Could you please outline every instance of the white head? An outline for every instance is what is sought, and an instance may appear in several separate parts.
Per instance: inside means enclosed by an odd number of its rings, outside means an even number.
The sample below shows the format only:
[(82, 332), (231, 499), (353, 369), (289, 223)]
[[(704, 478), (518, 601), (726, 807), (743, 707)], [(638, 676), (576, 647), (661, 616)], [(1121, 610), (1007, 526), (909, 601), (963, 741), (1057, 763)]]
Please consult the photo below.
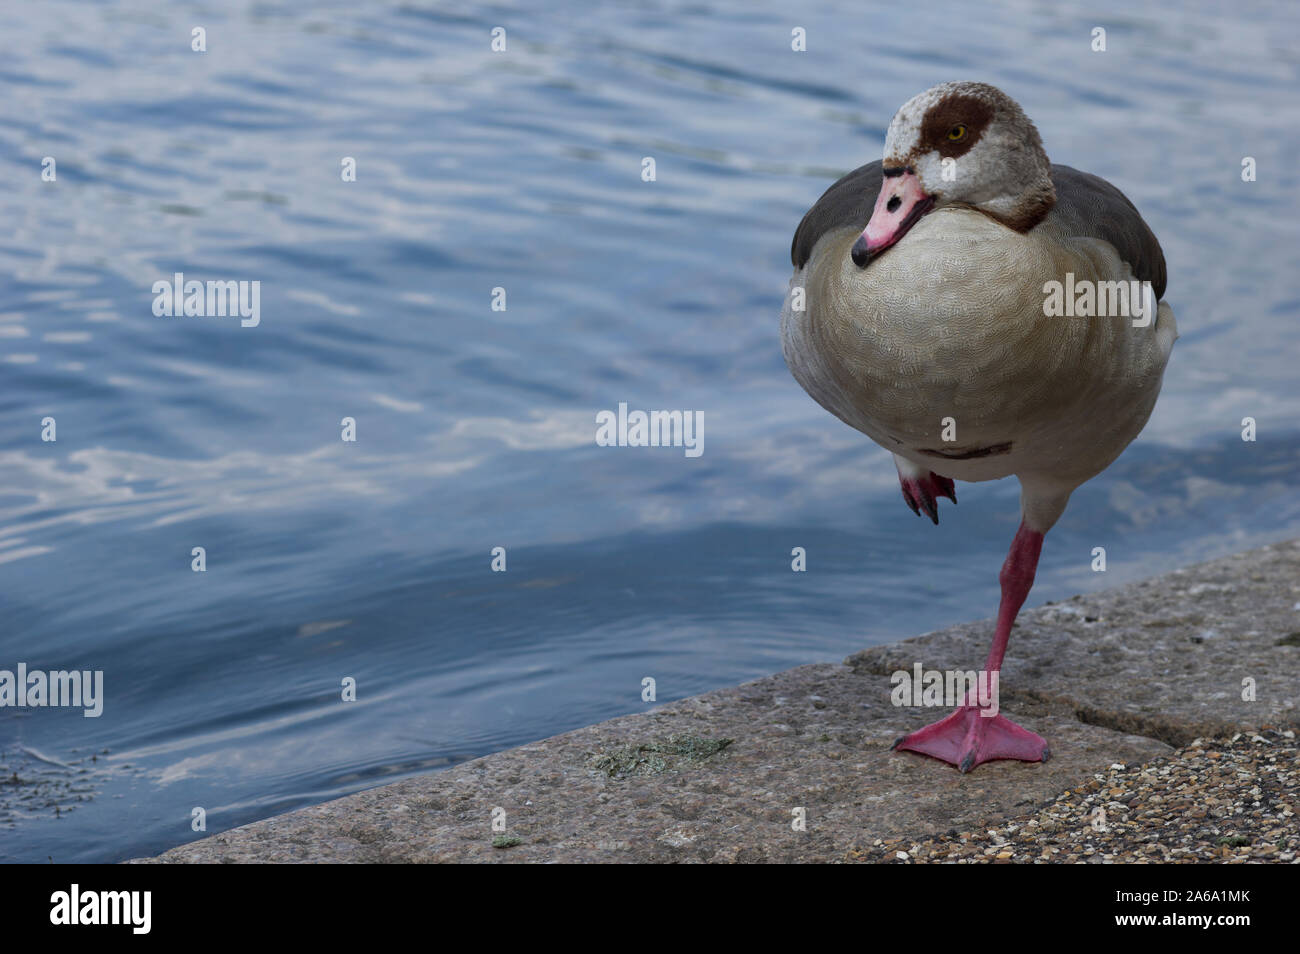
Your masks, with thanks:
[(934, 209), (952, 205), (977, 209), (1018, 232), (1028, 231), (1052, 209), (1056, 198), (1050, 175), (1051, 165), (1036, 129), (1017, 103), (995, 87), (984, 83), (961, 82), (938, 85), (912, 98), (897, 111), (887, 132), (883, 165), (885, 177), (872, 217), (853, 251), (854, 262), (863, 266), (897, 241), (921, 217)]

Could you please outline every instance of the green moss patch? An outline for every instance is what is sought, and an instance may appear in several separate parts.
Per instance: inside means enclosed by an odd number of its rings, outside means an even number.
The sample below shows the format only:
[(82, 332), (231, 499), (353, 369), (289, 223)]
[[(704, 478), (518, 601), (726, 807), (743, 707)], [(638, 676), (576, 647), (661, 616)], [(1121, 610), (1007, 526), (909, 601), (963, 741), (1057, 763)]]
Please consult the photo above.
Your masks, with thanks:
[(654, 776), (681, 767), (700, 764), (714, 756), (733, 743), (734, 739), (726, 738), (713, 740), (690, 734), (671, 734), (642, 744), (622, 746), (605, 753), (592, 756), (590, 767), (613, 778), (633, 776)]

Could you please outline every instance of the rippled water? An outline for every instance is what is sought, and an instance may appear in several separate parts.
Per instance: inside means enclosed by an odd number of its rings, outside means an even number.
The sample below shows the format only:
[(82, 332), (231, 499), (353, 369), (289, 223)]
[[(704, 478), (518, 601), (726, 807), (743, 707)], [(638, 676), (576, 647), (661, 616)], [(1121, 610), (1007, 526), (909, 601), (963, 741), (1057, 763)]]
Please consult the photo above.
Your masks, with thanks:
[[(0, 71), (0, 381), (0, 668), (103, 669), (105, 712), (0, 708), (0, 859), (119, 860), (192, 840), (191, 809), (204, 807), (210, 832), (642, 708), (641, 678), (655, 676), (661, 702), (994, 611), (997, 570), (1018, 518), (1015, 482), (963, 486), (937, 529), (904, 509), (889, 456), (815, 406), (784, 369), (777, 332), (791, 234), (803, 211), (839, 173), (878, 156), (892, 111), (915, 92), (948, 78), (993, 81), (1023, 102), (1054, 159), (1109, 177), (1136, 202), (1164, 244), (1181, 337), (1148, 430), (1106, 474), (1082, 488), (1048, 541), (1033, 602), (1095, 589), (1295, 533), (1298, 430), (1297, 8), (1072, 11), (1067, 6), (1009, 2), (973, 16), (967, 3), (821, 6), (815, 14), (737, 2), (598, 5), (316, 4), (9, 3), (0, 17), (6, 56)], [(618, 406), (702, 411), (705, 453), (594, 446), (594, 414)], [(180, 272), (193, 279), (261, 281), (261, 322), (154, 316), (152, 284)], [(1089, 571), (1091, 548), (1108, 548), (1108, 573)], [(790, 572), (792, 547), (808, 549), (808, 573)], [(1242, 156), (1257, 159), (1258, 182), (1241, 182)], [(508, 572), (490, 572), (492, 548), (506, 547)], [(1107, 52), (1089, 50), (1092, 27), (1107, 28)], [(1258, 420), (1258, 442), (1239, 439), (1244, 416)], [(358, 702), (339, 701), (344, 677), (357, 680)], [(807, 30), (807, 53), (789, 49), (793, 27)], [(194, 546), (206, 548), (207, 572), (190, 571)], [(492, 27), (506, 27), (506, 51), (491, 52)], [(207, 52), (190, 50), (193, 27), (206, 28)], [(357, 421), (357, 442), (340, 440), (342, 418)], [(57, 442), (41, 441), (43, 418), (57, 420)], [(356, 182), (341, 180), (342, 157), (356, 159)], [(641, 181), (644, 156), (656, 159), (656, 182)], [(56, 159), (57, 180), (41, 181), (43, 157)]]

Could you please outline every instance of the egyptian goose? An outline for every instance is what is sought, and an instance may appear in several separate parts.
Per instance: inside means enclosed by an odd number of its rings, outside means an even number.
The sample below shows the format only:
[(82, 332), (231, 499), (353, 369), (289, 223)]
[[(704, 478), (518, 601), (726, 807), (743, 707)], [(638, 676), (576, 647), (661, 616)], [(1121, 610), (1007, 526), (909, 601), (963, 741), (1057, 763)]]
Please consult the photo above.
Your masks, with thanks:
[[(782, 316), (782, 346), (791, 373), (818, 404), (893, 453), (906, 503), (938, 523), (937, 497), (956, 501), (953, 480), (986, 481), (1014, 475), (1021, 481), (1021, 521), (1000, 574), (1001, 600), (985, 673), (999, 673), (1013, 623), (1031, 587), (1045, 533), (1058, 521), (1074, 489), (1106, 468), (1140, 432), (1153, 409), (1177, 331), (1172, 309), (1163, 300), (1167, 272), (1160, 245), (1135, 208), (1119, 190), (1100, 178), (1049, 162), (1036, 128), (1015, 101), (991, 85), (965, 82), (937, 85), (903, 104), (888, 128), (883, 161), (866, 164), (834, 183), (802, 219), (792, 242), (793, 275)], [(967, 695), (948, 717), (899, 739), (892, 748), (923, 753), (957, 765), (962, 773), (995, 758), (1043, 762), (1051, 755), (1046, 741)]]

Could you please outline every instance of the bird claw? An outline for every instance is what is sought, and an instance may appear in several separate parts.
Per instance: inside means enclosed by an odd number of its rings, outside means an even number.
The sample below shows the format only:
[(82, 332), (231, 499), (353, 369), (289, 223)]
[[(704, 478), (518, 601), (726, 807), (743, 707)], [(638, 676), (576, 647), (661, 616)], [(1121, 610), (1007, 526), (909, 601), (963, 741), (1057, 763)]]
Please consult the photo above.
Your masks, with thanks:
[(956, 504), (955, 487), (952, 479), (930, 472), (922, 476), (905, 476), (900, 472), (899, 479), (905, 501), (911, 510), (919, 516), (923, 511), (937, 526), (938, 522), (937, 498), (946, 497)]

